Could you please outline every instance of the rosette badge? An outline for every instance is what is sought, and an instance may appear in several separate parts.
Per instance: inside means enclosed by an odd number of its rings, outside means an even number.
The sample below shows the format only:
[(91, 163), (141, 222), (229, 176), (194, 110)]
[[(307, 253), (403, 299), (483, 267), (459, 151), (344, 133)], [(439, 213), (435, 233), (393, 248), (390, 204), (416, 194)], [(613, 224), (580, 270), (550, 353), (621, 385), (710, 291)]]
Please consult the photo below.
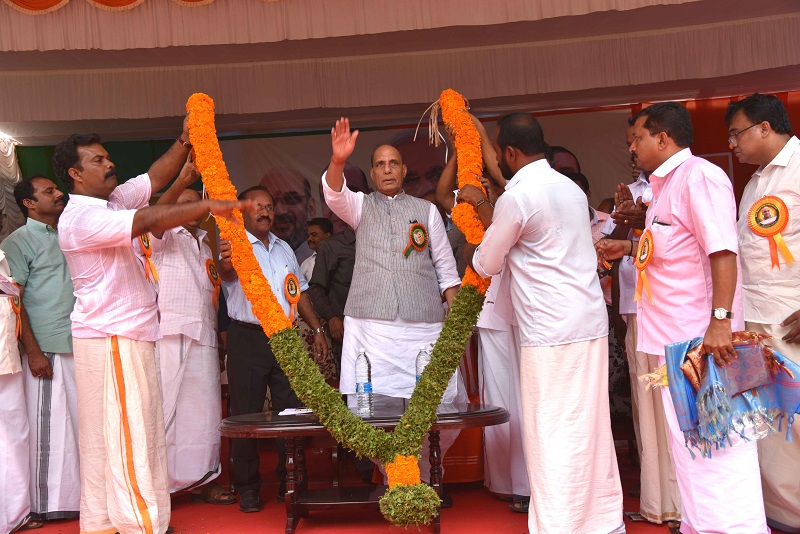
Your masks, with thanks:
[(786, 205), (778, 196), (766, 196), (755, 202), (751, 207), (748, 213), (748, 224), (752, 232), (768, 240), (772, 268), (779, 267), (778, 251), (782, 255), (788, 266), (796, 261), (787, 246), (781, 234), (788, 223), (788, 209)]

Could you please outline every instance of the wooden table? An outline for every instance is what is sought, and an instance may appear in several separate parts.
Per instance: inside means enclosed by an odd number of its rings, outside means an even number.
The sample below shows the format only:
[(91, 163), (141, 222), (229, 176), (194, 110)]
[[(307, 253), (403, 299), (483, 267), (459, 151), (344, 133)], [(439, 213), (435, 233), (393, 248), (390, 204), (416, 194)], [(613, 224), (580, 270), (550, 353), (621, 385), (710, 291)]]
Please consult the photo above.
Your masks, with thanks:
[[(387, 488), (383, 486), (336, 487), (328, 489), (308, 490), (305, 459), (304, 438), (330, 435), (314, 414), (301, 414), (281, 416), (276, 411), (228, 417), (223, 421), (220, 428), (222, 436), (233, 438), (286, 438), (286, 465), (287, 471), (285, 504), (287, 513), (286, 534), (293, 533), (300, 519), (308, 516), (309, 511), (339, 507), (375, 507)], [(430, 433), (430, 483), (441, 497), (442, 491), (441, 449), (439, 441), (441, 430), (456, 430), (502, 424), (509, 420), (509, 414), (505, 409), (488, 405), (464, 404), (441, 404), (437, 412), (438, 419), (432, 426)], [(395, 427), (408, 405), (407, 399), (388, 397), (375, 394), (373, 415), (362, 418), (372, 426), (389, 430)], [(438, 511), (433, 523), (433, 533), (440, 533), (440, 517)]]

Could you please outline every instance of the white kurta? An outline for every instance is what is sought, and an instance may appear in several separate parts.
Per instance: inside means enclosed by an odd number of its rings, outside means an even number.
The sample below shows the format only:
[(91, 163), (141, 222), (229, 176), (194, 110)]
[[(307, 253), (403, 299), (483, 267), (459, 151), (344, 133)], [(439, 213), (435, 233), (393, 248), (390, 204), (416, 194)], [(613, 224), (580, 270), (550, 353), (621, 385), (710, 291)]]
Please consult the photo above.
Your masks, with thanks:
[(183, 227), (166, 231), (161, 239), (153, 239), (153, 259), (160, 277), (158, 301), (161, 318), (160, 328), (163, 337), (156, 344), (162, 392), (170, 491), (175, 492), (211, 481), (220, 474), (220, 436), (218, 428), (221, 420), (220, 378), (216, 334), (216, 308), (213, 303), (214, 285), (208, 274), (206, 264), (211, 258), (211, 250), (205, 241), (206, 231), (198, 230), (195, 236)]
[(484, 428), (484, 484), (492, 493), (530, 497), (530, 488), (524, 450), (520, 389), (519, 340), (514, 337), (515, 329), (510, 328), (507, 322), (494, 313), (494, 305), (498, 298), (508, 298), (499, 294), (502, 278), (501, 274), (494, 277), (487, 291), (484, 305), (478, 320), (478, 359), (481, 400), (485, 404), (505, 408), (509, 413), (509, 423)]
[(0, 509), (0, 532), (7, 533), (28, 521), (30, 510), (30, 498), (28, 490), (30, 482), (30, 471), (28, 462), (29, 450), (29, 429), (25, 403), (25, 396), (22, 371), (11, 374), (0, 374), (0, 460)]
[(625, 532), (622, 517), (622, 493), (611, 431), (608, 392), (608, 317), (596, 271), (596, 259), (590, 228), (586, 223), (587, 200), (584, 194), (571, 180), (551, 169), (544, 159), (530, 163), (518, 171), (497, 203), (492, 222), (474, 256), (473, 263), (478, 275), (497, 275), (502, 269), (509, 280), (511, 299), (498, 299), (496, 310), (502, 318), (513, 312), (519, 324), (519, 333), (523, 426), (531, 495), (528, 526), (530, 534)]

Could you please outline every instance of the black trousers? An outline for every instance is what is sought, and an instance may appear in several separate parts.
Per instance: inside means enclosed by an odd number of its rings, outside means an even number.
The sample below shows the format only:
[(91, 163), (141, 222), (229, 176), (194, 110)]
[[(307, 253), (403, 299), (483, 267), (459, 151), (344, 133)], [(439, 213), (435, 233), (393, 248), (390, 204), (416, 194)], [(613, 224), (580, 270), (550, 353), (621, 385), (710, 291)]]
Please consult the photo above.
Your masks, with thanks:
[[(228, 359), (227, 366), (231, 415), (238, 415), (262, 412), (268, 387), (271, 393), (273, 411), (288, 408), (300, 407), (301, 403), (289, 384), (288, 379), (281, 369), (269, 345), (267, 337), (259, 325), (253, 325), (232, 321), (228, 329), (227, 344)], [(256, 439), (232, 439), (231, 444), (233, 463), (233, 482), (236, 490), (242, 492), (253, 489), (258, 490), (261, 484), (261, 478), (259, 472), (259, 459)], [(280, 480), (285, 479), (285, 447), (283, 439), (277, 439), (278, 463), (276, 470)]]

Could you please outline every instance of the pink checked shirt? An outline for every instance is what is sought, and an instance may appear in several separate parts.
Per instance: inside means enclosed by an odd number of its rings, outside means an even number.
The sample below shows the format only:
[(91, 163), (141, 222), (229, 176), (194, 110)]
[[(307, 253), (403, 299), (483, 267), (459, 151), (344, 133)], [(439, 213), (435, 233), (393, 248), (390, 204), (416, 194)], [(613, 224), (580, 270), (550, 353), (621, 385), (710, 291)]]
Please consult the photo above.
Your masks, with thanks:
[(145, 276), (143, 264), (134, 253), (131, 236), (133, 218), (136, 210), (147, 206), (151, 193), (150, 179), (146, 173), (121, 184), (112, 193), (108, 201), (83, 195), (72, 194), (59, 220), (58, 231), (59, 244), (65, 255), (70, 271), (76, 298), (75, 307), (71, 315), (73, 337), (78, 338), (96, 338), (117, 335), (140, 341), (155, 341), (159, 338), (158, 315), (155, 286)]
[[(655, 304), (650, 303), (644, 291), (638, 307), (639, 351), (664, 356), (664, 345), (704, 335), (711, 319), (712, 301), (712, 283), (709, 254), (727, 250), (738, 254), (735, 200), (730, 180), (720, 168), (705, 160), (692, 155), (690, 149), (686, 148), (672, 156), (650, 175), (653, 198), (647, 211), (646, 226), (653, 234), (654, 256), (645, 270)], [(733, 331), (742, 330), (744, 326), (741, 293), (741, 271), (739, 268), (732, 310), (734, 315), (732, 326)]]

